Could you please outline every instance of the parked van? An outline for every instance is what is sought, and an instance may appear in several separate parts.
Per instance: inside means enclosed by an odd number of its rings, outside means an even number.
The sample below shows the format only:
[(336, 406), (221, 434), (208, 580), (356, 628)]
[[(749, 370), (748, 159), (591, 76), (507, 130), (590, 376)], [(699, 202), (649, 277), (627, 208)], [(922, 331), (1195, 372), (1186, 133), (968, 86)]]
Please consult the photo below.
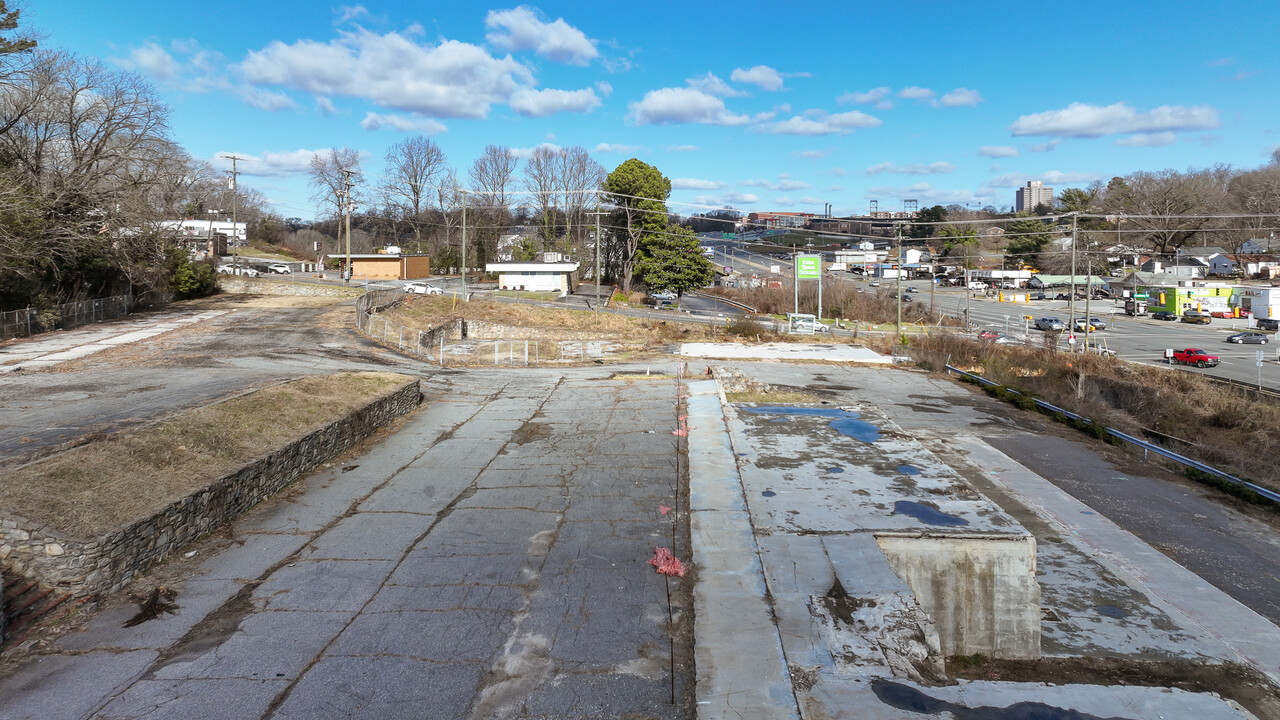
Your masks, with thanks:
[(968, 289), (973, 290), (984, 290), (988, 289), (987, 283), (979, 281), (969, 281), (968, 284)]

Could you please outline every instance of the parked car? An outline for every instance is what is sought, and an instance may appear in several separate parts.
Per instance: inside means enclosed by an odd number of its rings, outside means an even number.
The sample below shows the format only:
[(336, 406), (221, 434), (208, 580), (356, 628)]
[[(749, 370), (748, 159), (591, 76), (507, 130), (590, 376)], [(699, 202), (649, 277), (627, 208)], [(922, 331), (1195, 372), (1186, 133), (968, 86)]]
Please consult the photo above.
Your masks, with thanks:
[(831, 328), (825, 324), (814, 320), (802, 319), (794, 320), (793, 328), (797, 331), (804, 332), (830, 332)]
[(661, 292), (652, 293), (650, 296), (656, 300), (663, 300), (674, 301), (677, 297), (676, 293), (669, 291), (659, 291)]
[(872, 281), (868, 283), (870, 287), (879, 287), (880, 283), (877, 281)]
[(1221, 318), (1225, 319), (1234, 317), (1234, 312), (1227, 310), (1214, 310), (1209, 313), (1211, 317), (1217, 318)]
[(1178, 316), (1176, 313), (1169, 311), (1155, 311), (1150, 314), (1150, 318), (1161, 321), (1174, 321), (1178, 320)]
[(1212, 316), (1210, 313), (1199, 311), (1189, 310), (1184, 312), (1181, 318), (1181, 322), (1193, 324), (1211, 324)]
[[(1092, 331), (1104, 330), (1107, 326), (1105, 322), (1097, 317), (1089, 318), (1087, 324)], [(1077, 318), (1074, 327), (1075, 331), (1082, 332), (1086, 330), (1086, 322), (1085, 318)]]
[(1257, 318), (1256, 321), (1257, 327), (1261, 330), (1276, 331), (1280, 331), (1280, 319)]
[(1029, 295), (1029, 300), (1044, 300), (1047, 298), (1043, 292), (1036, 292), (1038, 293), (1033, 293)]
[(291, 274), (291, 269), (289, 265), (282, 263), (275, 263), (267, 266), (268, 272), (275, 274)]
[(424, 282), (411, 282), (403, 286), (406, 293), (414, 294), (435, 295), (442, 295), (443, 291), (441, 288)]
[(1258, 332), (1241, 332), (1228, 336), (1227, 341), (1238, 344), (1266, 344), (1269, 338), (1266, 334)]
[(1173, 364), (1180, 364), (1195, 365), (1200, 368), (1218, 366), (1220, 361), (1217, 356), (1211, 355), (1202, 349), (1188, 348), (1189, 349), (1175, 350), (1173, 354)]
[(1035, 320), (1035, 327), (1040, 330), (1047, 331), (1053, 330), (1057, 331), (1066, 330), (1066, 325), (1061, 321), (1054, 317), (1045, 317)]
[(231, 264), (227, 264), (218, 267), (216, 272), (224, 274), (235, 274), (252, 277), (256, 277), (260, 274), (258, 270), (250, 267), (244, 266), (237, 267)]
[(913, 286), (909, 286), (906, 288), (906, 292), (911, 293), (918, 293), (919, 291), (917, 287)]

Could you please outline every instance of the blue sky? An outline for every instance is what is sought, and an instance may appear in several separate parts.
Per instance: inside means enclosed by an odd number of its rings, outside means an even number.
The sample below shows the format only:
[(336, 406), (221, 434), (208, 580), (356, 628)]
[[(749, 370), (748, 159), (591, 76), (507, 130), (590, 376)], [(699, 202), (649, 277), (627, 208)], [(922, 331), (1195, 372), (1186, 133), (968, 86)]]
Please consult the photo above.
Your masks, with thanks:
[(672, 210), (689, 213), (730, 204), (738, 210), (819, 212), (830, 202), (836, 214), (865, 213), (874, 198), (882, 210), (898, 210), (909, 197), (921, 204), (1012, 205), (1015, 188), (1034, 178), (1059, 189), (1140, 170), (1182, 169), (1225, 163), (1245, 169), (1262, 165), (1280, 141), (1280, 14), (1265, 3), (1225, 2), (921, 3), (541, 3), (534, 5), (375, 1), (349, 5), (302, 2), (175, 2), (143, 14), (136, 0), (61, 0), (29, 4), (22, 24), (42, 34), (42, 46), (65, 48), (147, 76), (172, 108), (172, 134), (192, 155), (223, 165), (219, 153), (246, 155), (241, 183), (266, 193), (282, 216), (314, 217), (304, 174), (311, 153), (345, 145), (360, 150), (370, 179), (382, 170), (385, 148), (409, 135), (426, 134), (437, 142), (461, 177), (488, 143), (526, 151), (544, 143), (585, 147), (609, 171), (631, 156), (654, 165), (673, 181)]

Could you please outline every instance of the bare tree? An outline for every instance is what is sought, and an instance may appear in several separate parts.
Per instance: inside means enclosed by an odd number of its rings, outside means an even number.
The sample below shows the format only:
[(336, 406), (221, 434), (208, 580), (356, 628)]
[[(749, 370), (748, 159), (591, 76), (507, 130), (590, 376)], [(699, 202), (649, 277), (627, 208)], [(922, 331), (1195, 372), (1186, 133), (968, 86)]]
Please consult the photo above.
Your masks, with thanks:
[[(340, 217), (343, 213), (343, 199), (346, 180), (349, 173), (353, 186), (358, 186), (363, 177), (359, 152), (348, 147), (330, 149), (327, 153), (316, 153), (312, 157), (308, 173), (309, 183), (312, 188), (312, 200), (321, 208), (331, 211), (333, 217)], [(359, 191), (353, 188), (351, 192), (353, 201), (361, 198)]]
[(476, 255), (486, 260), (497, 258), (499, 249), (498, 242), (512, 221), (510, 190), (514, 182), (519, 161), (510, 149), (504, 146), (488, 145), (474, 162), (469, 173), (473, 191), (476, 198), (478, 224), (484, 229), (477, 234), (479, 240), (477, 244), (481, 252)]
[(536, 148), (525, 162), (524, 167), (522, 186), (529, 195), (528, 203), (535, 209), (539, 220), (541, 238), (544, 249), (553, 247), (559, 233), (559, 223), (557, 203), (557, 192), (560, 188), (559, 179), (559, 149), (543, 145)]
[(558, 179), (563, 193), (562, 207), (565, 213), (570, 252), (580, 256), (585, 253), (586, 228), (590, 225), (587, 213), (594, 208), (598, 197), (596, 193), (606, 178), (607, 172), (603, 166), (591, 157), (585, 148), (577, 146), (560, 151)]
[(1214, 230), (1221, 221), (1208, 216), (1224, 212), (1229, 205), (1227, 188), (1233, 173), (1228, 166), (1220, 165), (1212, 168), (1181, 173), (1171, 170), (1152, 173), (1139, 171), (1122, 178), (1115, 178), (1108, 185), (1101, 204), (1107, 213), (1124, 216), (1126, 226), (1138, 230), (1142, 240), (1134, 244), (1144, 244), (1157, 253), (1167, 254), (1198, 241), (1203, 245), (1217, 237)]
[(431, 199), (433, 179), (444, 170), (446, 163), (445, 155), (433, 140), (419, 135), (402, 141), (391, 146), (385, 155), (386, 167), (382, 181), (382, 189), (389, 208), (396, 210), (398, 215), (409, 223), (413, 229), (415, 241), (421, 242), (421, 221)]

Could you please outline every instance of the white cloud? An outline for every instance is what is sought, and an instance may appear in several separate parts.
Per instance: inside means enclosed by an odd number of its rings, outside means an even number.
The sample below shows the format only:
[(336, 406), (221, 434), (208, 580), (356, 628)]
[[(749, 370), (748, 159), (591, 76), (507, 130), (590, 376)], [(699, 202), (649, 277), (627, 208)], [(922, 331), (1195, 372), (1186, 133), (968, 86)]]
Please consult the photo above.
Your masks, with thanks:
[(747, 93), (737, 90), (709, 71), (705, 76), (686, 79), (687, 86), (699, 92), (718, 97), (728, 97), (743, 96)]
[(525, 5), (513, 9), (489, 12), (484, 24), (493, 30), (485, 36), (491, 44), (506, 50), (515, 52), (531, 50), (553, 61), (582, 66), (599, 56), (595, 43), (580, 30), (570, 25), (560, 18), (550, 23), (544, 21), (537, 10)]
[(766, 91), (777, 91), (782, 89), (784, 81), (781, 73), (771, 67), (763, 65), (758, 65), (748, 69), (736, 68), (731, 75), (731, 80), (735, 82), (742, 82), (754, 85)]
[(890, 162), (883, 162), (867, 168), (865, 173), (871, 175), (885, 173), (912, 174), (918, 175), (943, 174), (952, 172), (957, 168), (953, 164), (939, 161), (928, 165), (916, 164), (902, 165)]
[(587, 113), (602, 105), (593, 88), (572, 91), (553, 89), (538, 90), (528, 89), (521, 89), (512, 94), (509, 103), (512, 110), (521, 115), (528, 117), (544, 117), (561, 112), (574, 112)]
[(220, 157), (224, 155), (236, 155), (242, 159), (237, 164), (237, 168), (241, 174), (257, 177), (286, 177), (304, 174), (309, 171), (312, 157), (316, 154), (325, 154), (329, 152), (328, 147), (314, 150), (301, 149), (293, 151), (275, 152), (265, 152), (258, 156), (240, 152), (219, 153), (209, 161), (216, 166), (230, 168), (230, 162)]
[(368, 112), (360, 124), (365, 131), (375, 131), (383, 129), (388, 129), (403, 132), (411, 132), (431, 134), (446, 133), (447, 127), (434, 119), (411, 115), (389, 114), (381, 114)]
[(511, 148), (512, 155), (518, 159), (523, 160), (528, 159), (537, 150), (542, 149), (546, 149), (557, 152), (563, 149), (559, 146), (549, 142), (545, 142), (536, 146), (524, 148)]
[(353, 19), (364, 17), (370, 17), (369, 11), (362, 5), (354, 5), (356, 6), (339, 7), (336, 11), (339, 16), (334, 22), (335, 25), (344, 24)]
[(612, 85), (604, 80), (596, 83), (596, 88), (602, 96), (608, 97), (613, 91)]
[(1236, 61), (1234, 57), (1224, 57), (1213, 60), (1208, 63), (1208, 67), (1222, 67), (1232, 65)]
[(870, 104), (876, 109), (885, 110), (894, 107), (894, 103), (891, 97), (891, 88), (881, 86), (865, 92), (846, 92), (836, 99), (838, 104)]
[(279, 111), (297, 108), (297, 103), (291, 98), (283, 93), (250, 86), (236, 86), (228, 89), (247, 104), (260, 109), (270, 111)]
[(797, 202), (802, 205), (825, 205), (825, 200), (811, 196), (802, 196)]
[(636, 125), (692, 123), (727, 126), (740, 126), (750, 123), (750, 118), (744, 115), (736, 115), (727, 110), (722, 100), (704, 92), (690, 88), (663, 88), (647, 92), (641, 101), (629, 105), (630, 112), (627, 118)]
[(699, 150), (700, 148), (695, 145), (669, 145), (664, 148), (667, 152), (679, 153), (688, 152), (694, 152)]
[(1014, 136), (1036, 135), (1067, 138), (1093, 138), (1114, 134), (1201, 130), (1217, 128), (1220, 124), (1217, 111), (1210, 106), (1161, 106), (1148, 111), (1138, 111), (1124, 103), (1116, 103), (1105, 107), (1075, 102), (1065, 108), (1021, 116), (1009, 127)]
[(641, 146), (606, 143), (599, 143), (592, 152), (599, 153), (633, 154), (643, 152), (647, 152), (647, 149)]
[(333, 103), (329, 98), (322, 96), (317, 96), (315, 100), (317, 108), (322, 115), (330, 116), (337, 115), (339, 112)]
[(845, 169), (841, 167), (837, 166), (828, 171), (828, 175), (829, 174), (836, 177), (843, 177), (847, 174)]
[(1177, 139), (1177, 133), (1170, 131), (1166, 131), (1155, 133), (1139, 133), (1115, 140), (1114, 144), (1118, 146), (1133, 147), (1160, 147), (1174, 143)]
[(983, 146), (978, 150), (978, 155), (992, 158), (1015, 157), (1019, 156), (1019, 152), (1016, 148), (1009, 146)]
[(923, 182), (904, 187), (882, 186), (869, 188), (863, 196), (869, 199), (881, 199), (881, 207), (887, 206), (883, 198), (914, 199), (923, 207), (939, 204), (963, 204), (971, 202), (986, 204), (997, 196), (997, 191), (991, 189), (975, 191), (967, 189), (955, 190), (942, 190)]
[(973, 107), (984, 100), (977, 91), (964, 88), (957, 88), (941, 96), (938, 101), (938, 105), (949, 107), (957, 107), (964, 106)]
[(995, 177), (988, 181), (987, 186), (993, 188), (1016, 188), (1025, 186), (1027, 182), (1037, 180), (1049, 185), (1071, 185), (1086, 184), (1100, 178), (1095, 173), (1050, 171), (1040, 175), (1028, 175), (1020, 173), (1009, 173)]
[(857, 129), (877, 126), (883, 123), (880, 119), (857, 111), (828, 115), (821, 111), (810, 111), (803, 116), (794, 116), (787, 120), (765, 127), (764, 130), (771, 133), (810, 136), (815, 136), (832, 134), (845, 135)]
[(830, 155), (831, 150), (808, 150), (804, 151), (794, 151), (789, 154), (794, 157), (812, 160), (820, 159)]
[(691, 178), (672, 178), (671, 185), (673, 190), (718, 190), (726, 187), (726, 183), (719, 181), (714, 181)]
[(788, 207), (794, 205), (795, 201), (791, 198), (787, 196), (781, 196), (773, 198), (773, 204), (776, 206), (781, 206)]
[(839, 185), (831, 185), (824, 190), (827, 192), (843, 192), (843, 187)]
[(729, 192), (721, 195), (701, 195), (693, 197), (693, 202), (697, 204), (717, 207), (730, 206), (742, 204), (752, 204), (760, 202), (760, 197), (754, 194), (746, 193)]
[(130, 50), (128, 61), (117, 62), (128, 69), (143, 73), (165, 84), (169, 84), (178, 79), (183, 71), (179, 62), (165, 49), (154, 42), (148, 41), (140, 47)]
[(903, 89), (898, 92), (898, 96), (904, 99), (923, 101), (933, 99), (937, 94), (931, 89), (915, 86), (911, 86)]
[(237, 69), (252, 84), (281, 86), (318, 95), (363, 98), (379, 106), (440, 118), (484, 118), (493, 104), (504, 102), (519, 89), (533, 85), (531, 70), (509, 57), (495, 58), (478, 46), (445, 39), (437, 45), (422, 45), (399, 33), (377, 34), (360, 31), (340, 34), (338, 38), (326, 43), (303, 39), (289, 45), (275, 40), (259, 51), (251, 51)]
[(754, 179), (741, 181), (737, 184), (747, 187), (760, 187), (775, 191), (791, 191), (810, 188), (811, 185), (802, 181), (792, 180), (788, 174), (783, 173), (778, 176), (778, 182), (761, 179)]
[(1035, 144), (1028, 147), (1028, 151), (1037, 153), (1044, 152), (1050, 152), (1055, 150), (1058, 145), (1063, 141), (1059, 140), (1053, 140), (1043, 143)]

